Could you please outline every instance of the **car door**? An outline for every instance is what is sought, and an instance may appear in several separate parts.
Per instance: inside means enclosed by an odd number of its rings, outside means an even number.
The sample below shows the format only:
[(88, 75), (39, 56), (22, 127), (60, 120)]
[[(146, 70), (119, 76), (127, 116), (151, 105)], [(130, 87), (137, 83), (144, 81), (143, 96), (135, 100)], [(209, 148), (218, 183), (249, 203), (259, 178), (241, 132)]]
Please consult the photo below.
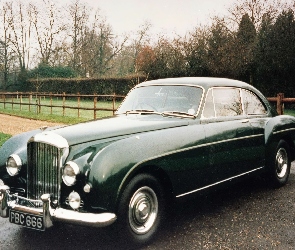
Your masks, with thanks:
[(252, 145), (253, 149), (252, 156), (253, 166), (265, 166), (265, 126), (267, 122), (268, 122), (270, 118), (267, 113), (267, 109), (264, 103), (260, 99), (257, 95), (249, 90), (241, 89), (242, 96), (242, 100), (244, 112), (247, 116), (253, 131), (253, 143)]
[(226, 87), (217, 87), (209, 90), (207, 95), (202, 117), (202, 122), (204, 126), (209, 155), (208, 154), (209, 167), (212, 174), (210, 182), (213, 183), (236, 177), (240, 175), (254, 170), (259, 165), (255, 160), (257, 156), (255, 146), (257, 142), (257, 138), (253, 134), (254, 132), (249, 119), (245, 113), (244, 113), (242, 101), (242, 93), (240, 88)]

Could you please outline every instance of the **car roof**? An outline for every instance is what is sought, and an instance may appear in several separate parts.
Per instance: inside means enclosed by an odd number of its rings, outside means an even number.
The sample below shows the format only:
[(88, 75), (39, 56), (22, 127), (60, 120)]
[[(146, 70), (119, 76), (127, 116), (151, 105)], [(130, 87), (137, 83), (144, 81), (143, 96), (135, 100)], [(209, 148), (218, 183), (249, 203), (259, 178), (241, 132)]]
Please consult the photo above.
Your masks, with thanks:
[(253, 86), (245, 82), (237, 80), (227, 78), (209, 77), (178, 77), (174, 78), (167, 78), (155, 80), (146, 81), (139, 84), (135, 86), (135, 88), (154, 85), (180, 85), (197, 86), (201, 87), (207, 91), (209, 88), (214, 87), (232, 87), (243, 88), (252, 91), (258, 95), (268, 108), (270, 110), (271, 110), (272, 115), (276, 115), (276, 113), (270, 105), (265, 96), (257, 89)]
[(205, 88), (209, 88), (214, 86), (217, 87), (219, 86), (238, 87), (253, 89), (252, 86), (242, 81), (225, 78), (209, 77), (178, 77), (176, 78), (167, 78), (143, 82), (136, 86), (136, 87), (140, 87), (152, 85), (167, 85), (171, 84), (184, 85), (190, 85), (201, 86)]

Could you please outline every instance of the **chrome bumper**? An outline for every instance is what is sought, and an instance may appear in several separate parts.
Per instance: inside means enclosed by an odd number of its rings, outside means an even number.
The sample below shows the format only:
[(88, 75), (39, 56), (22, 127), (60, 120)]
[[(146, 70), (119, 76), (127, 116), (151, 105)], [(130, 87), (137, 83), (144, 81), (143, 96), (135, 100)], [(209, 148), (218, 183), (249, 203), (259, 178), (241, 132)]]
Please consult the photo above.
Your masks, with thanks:
[[(42, 195), (41, 200), (43, 206), (39, 208), (29, 207), (24, 206), (17, 204), (17, 195), (11, 195), (8, 186), (4, 185), (0, 187), (0, 217), (9, 217), (9, 209), (13, 209), (15, 211), (26, 213), (43, 217), (45, 228), (51, 227), (55, 221), (58, 222), (63, 222), (72, 224), (76, 224), (84, 226), (100, 227), (104, 227), (110, 225), (116, 221), (116, 215), (112, 213), (102, 213), (98, 214), (92, 213), (81, 213), (76, 211), (59, 208), (54, 208), (49, 204), (51, 203), (49, 194)], [(23, 199), (23, 196), (18, 198)]]

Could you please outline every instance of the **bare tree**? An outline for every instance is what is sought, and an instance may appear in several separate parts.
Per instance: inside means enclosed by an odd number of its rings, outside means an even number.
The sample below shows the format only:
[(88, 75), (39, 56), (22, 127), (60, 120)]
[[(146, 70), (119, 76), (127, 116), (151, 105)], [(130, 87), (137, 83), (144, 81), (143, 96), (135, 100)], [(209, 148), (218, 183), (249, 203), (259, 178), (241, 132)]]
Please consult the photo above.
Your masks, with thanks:
[(228, 10), (230, 15), (228, 16), (229, 20), (231, 20), (235, 26), (239, 25), (240, 22), (242, 18), (245, 14), (248, 14), (252, 22), (255, 26), (257, 28), (260, 24), (262, 20), (262, 18), (264, 14), (268, 14), (269, 16), (276, 17), (283, 9), (287, 7), (287, 3), (280, 0), (237, 0)]
[(58, 11), (55, 6), (51, 1), (47, 0), (43, 0), (45, 8), (39, 9), (36, 5), (30, 4), (29, 6), (30, 12), (30, 16), (32, 20), (36, 34), (36, 38), (38, 42), (38, 46), (39, 50), (41, 63), (49, 64), (50, 59), (54, 52), (57, 38), (64, 29), (65, 31), (65, 26), (62, 24), (61, 19), (58, 18)]
[(69, 26), (70, 34), (71, 40), (72, 38), (71, 44), (72, 58), (70, 64), (74, 70), (79, 71), (79, 70), (81, 66), (81, 57), (82, 49), (84, 41), (84, 36), (87, 25), (89, 21), (89, 15), (90, 9), (84, 4), (83, 4), (78, 0), (74, 1), (69, 7), (70, 22)]
[(1, 38), (1, 44), (0, 48), (1, 56), (1, 64), (0, 66), (3, 73), (3, 88), (6, 89), (8, 83), (9, 65), (9, 55), (8, 51), (9, 43), (9, 30), (7, 16), (7, 6), (5, 5), (3, 5), (1, 11), (1, 16), (3, 28), (3, 35)]
[[(128, 38), (128, 42), (122, 50), (114, 59), (112, 63), (113, 67), (112, 73), (119, 76), (128, 75), (140, 75), (140, 69), (142, 65), (142, 59), (138, 60), (138, 56), (145, 54), (146, 48), (150, 43), (150, 37), (149, 32), (151, 24), (147, 22), (143, 23), (136, 32), (125, 35), (125, 38)], [(139, 61), (140, 65), (137, 65)]]
[(6, 10), (9, 34), (12, 47), (11, 47), (18, 59), (20, 71), (23, 72), (28, 68), (30, 57), (30, 46), (32, 26), (32, 21), (26, 7), (23, 3), (19, 2), (15, 4), (12, 2), (6, 2), (5, 5)]
[(124, 47), (127, 40), (127, 36), (122, 40), (118, 40), (116, 36), (112, 32), (112, 30), (110, 26), (103, 17), (99, 15), (99, 9), (95, 15), (92, 23), (89, 28), (87, 28), (84, 34), (83, 41), (83, 45), (81, 55), (81, 65), (85, 72), (89, 72), (91, 76), (102, 76), (106, 75), (109, 70), (113, 67), (112, 64), (113, 59), (121, 52)]
[(145, 22), (139, 29), (136, 33), (136, 35), (132, 43), (133, 53), (132, 58), (133, 56), (133, 71), (134, 73), (138, 73), (138, 67), (136, 63), (137, 58), (139, 53), (143, 47), (149, 43), (149, 41), (150, 37), (149, 37), (148, 33), (151, 27), (151, 25), (149, 22)]

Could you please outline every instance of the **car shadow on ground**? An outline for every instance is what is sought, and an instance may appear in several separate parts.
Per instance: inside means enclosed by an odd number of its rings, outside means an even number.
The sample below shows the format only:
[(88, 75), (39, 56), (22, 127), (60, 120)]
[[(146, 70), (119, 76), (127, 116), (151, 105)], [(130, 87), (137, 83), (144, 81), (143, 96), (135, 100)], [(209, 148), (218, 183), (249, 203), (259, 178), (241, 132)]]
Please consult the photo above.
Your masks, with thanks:
[[(139, 248), (142, 249), (168, 249), (170, 245), (177, 247), (178, 241), (186, 234), (207, 234), (215, 228), (218, 223), (231, 230), (228, 224), (232, 224), (233, 220), (241, 220), (240, 216), (246, 216), (245, 220), (249, 220), (251, 212), (253, 206), (258, 205), (273, 198), (274, 191), (263, 178), (255, 178), (248, 178), (229, 187), (220, 189), (214, 192), (199, 194), (190, 200), (177, 203), (167, 208), (168, 215), (165, 221), (164, 226), (160, 231), (156, 239), (147, 246)], [(96, 229), (77, 226), (66, 225), (52, 228), (44, 232), (40, 232), (27, 229), (21, 229), (16, 245), (21, 247), (13, 249), (40, 249), (44, 250), (49, 249), (69, 249), (73, 250), (78, 249), (137, 249), (129, 245), (124, 245), (121, 241), (119, 242), (116, 233), (110, 228), (100, 228)], [(291, 173), (289, 181), (287, 185), (295, 185), (295, 174)]]

